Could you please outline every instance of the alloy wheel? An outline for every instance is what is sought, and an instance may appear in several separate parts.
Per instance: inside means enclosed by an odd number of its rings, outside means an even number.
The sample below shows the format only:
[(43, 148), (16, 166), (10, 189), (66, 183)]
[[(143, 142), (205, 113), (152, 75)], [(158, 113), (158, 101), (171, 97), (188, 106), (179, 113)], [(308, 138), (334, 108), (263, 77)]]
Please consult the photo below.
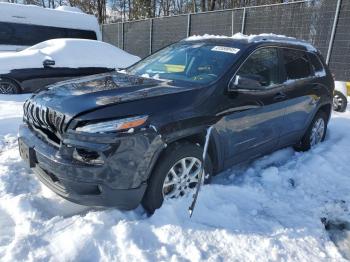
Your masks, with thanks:
[(0, 82), (0, 94), (15, 94), (16, 92), (16, 86), (14, 84), (7, 82)]
[(164, 181), (162, 191), (163, 195), (163, 199), (165, 200), (173, 198), (177, 198), (185, 195), (191, 191), (195, 187), (199, 180), (199, 175), (201, 171), (201, 162), (198, 158), (192, 157), (185, 157), (178, 161), (172, 166), (168, 172)]
[(310, 145), (313, 146), (321, 142), (323, 138), (325, 131), (325, 122), (323, 118), (318, 118), (314, 123), (314, 124), (311, 131), (310, 138)]
[(334, 95), (333, 100), (333, 107), (336, 111), (339, 108), (341, 108), (344, 102), (342, 98), (338, 95)]

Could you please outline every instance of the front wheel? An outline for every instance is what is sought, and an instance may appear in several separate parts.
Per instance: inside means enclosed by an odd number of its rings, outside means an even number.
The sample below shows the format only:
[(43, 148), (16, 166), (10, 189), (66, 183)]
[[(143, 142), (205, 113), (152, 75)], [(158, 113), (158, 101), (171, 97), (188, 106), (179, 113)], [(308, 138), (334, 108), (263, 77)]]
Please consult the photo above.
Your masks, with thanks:
[[(193, 192), (198, 182), (201, 169), (203, 148), (197, 145), (187, 142), (182, 143), (176, 143), (170, 146), (169, 147), (160, 158), (150, 178), (146, 192), (142, 202), (143, 207), (151, 214), (162, 205), (163, 201), (171, 199), (179, 198)], [(208, 154), (206, 157), (205, 172), (206, 176), (204, 182), (209, 183), (212, 173), (212, 164)]]
[(20, 93), (20, 88), (17, 83), (9, 79), (0, 79), (0, 94), (16, 94)]
[(297, 151), (306, 151), (318, 144), (324, 141), (326, 135), (327, 127), (327, 116), (325, 112), (321, 110), (315, 116), (307, 130), (304, 136), (298, 145), (294, 147)]
[(339, 112), (345, 112), (347, 105), (347, 100), (346, 96), (342, 93), (336, 90), (335, 92), (334, 90), (333, 103), (333, 110)]

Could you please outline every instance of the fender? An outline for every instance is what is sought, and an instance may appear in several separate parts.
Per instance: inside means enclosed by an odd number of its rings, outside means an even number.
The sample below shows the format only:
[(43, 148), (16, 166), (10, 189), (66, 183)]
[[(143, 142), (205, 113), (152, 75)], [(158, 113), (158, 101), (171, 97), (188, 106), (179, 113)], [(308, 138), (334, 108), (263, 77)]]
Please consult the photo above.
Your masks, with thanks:
[[(179, 129), (174, 130), (173, 128), (172, 132), (169, 132), (169, 127), (160, 129), (159, 133), (160, 133), (165, 144), (170, 144), (179, 141), (184, 140), (188, 140), (195, 143), (199, 143), (202, 145), (204, 145), (206, 130), (209, 125), (214, 125), (214, 128), (212, 130), (210, 139), (209, 144), (209, 153), (212, 159), (214, 167), (214, 173), (220, 172), (223, 168), (224, 161), (224, 157), (220, 138), (215, 128), (215, 124), (219, 118), (215, 116), (215, 122), (211, 118), (209, 122), (212, 124), (207, 124), (201, 123), (200, 125), (183, 129), (182, 124), (178, 122)], [(159, 155), (155, 158), (158, 158), (162, 154), (165, 148), (159, 152)], [(207, 121), (204, 122), (208, 123)]]

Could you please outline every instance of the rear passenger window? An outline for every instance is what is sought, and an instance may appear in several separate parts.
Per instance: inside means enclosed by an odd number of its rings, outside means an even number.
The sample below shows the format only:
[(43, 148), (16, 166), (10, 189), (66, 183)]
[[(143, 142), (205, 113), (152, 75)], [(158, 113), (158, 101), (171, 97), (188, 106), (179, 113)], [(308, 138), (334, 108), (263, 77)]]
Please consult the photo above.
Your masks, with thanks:
[(279, 70), (279, 63), (278, 52), (276, 48), (262, 48), (254, 52), (245, 62), (236, 74), (242, 78), (254, 79), (254, 80), (258, 81), (263, 89), (265, 89), (275, 86), (273, 85), (281, 84)]
[(326, 73), (324, 68), (323, 65), (320, 60), (317, 56), (318, 55), (312, 54), (314, 53), (309, 53), (309, 56), (313, 71), (315, 76), (324, 76)]
[(287, 75), (287, 80), (289, 80), (305, 78), (312, 76), (311, 67), (309, 62), (308, 57), (306, 52), (296, 50), (288, 49), (283, 49), (283, 55), (286, 73)]

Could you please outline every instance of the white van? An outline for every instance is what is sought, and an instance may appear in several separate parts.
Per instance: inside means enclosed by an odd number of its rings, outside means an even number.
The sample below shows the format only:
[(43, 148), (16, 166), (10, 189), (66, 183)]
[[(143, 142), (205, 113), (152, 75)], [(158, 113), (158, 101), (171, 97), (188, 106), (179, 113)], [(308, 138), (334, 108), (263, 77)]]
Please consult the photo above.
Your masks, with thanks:
[(97, 40), (102, 39), (99, 25), (95, 16), (83, 13), (80, 9), (72, 7), (62, 6), (55, 9), (50, 9), (32, 5), (26, 5), (6, 3), (0, 3), (0, 51), (20, 51), (27, 47), (50, 39), (59, 38), (77, 38)]

